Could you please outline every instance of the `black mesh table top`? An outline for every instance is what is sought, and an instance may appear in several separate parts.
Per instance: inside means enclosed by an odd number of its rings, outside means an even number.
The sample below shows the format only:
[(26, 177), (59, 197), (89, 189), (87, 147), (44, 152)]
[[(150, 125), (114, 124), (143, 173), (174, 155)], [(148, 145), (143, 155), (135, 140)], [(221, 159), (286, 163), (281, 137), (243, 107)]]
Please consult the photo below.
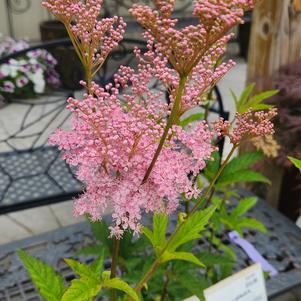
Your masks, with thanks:
[(75, 177), (73, 172), (67, 164), (61, 159), (60, 152), (55, 147), (44, 147), (28, 152), (17, 152), (2, 154), (0, 156), (0, 211), (1, 213), (29, 207), (44, 200), (54, 202), (57, 197), (68, 199), (77, 194), (82, 190), (82, 185)]

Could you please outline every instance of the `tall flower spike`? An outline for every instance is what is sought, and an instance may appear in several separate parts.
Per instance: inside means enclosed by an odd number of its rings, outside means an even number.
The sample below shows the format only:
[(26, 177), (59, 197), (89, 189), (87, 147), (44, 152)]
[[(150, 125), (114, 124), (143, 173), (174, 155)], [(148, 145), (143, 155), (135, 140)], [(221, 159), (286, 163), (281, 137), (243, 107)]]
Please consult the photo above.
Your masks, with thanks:
[[(59, 130), (50, 138), (50, 143), (58, 145), (64, 152), (64, 157), (69, 164), (78, 166), (77, 176), (86, 186), (85, 193), (75, 202), (75, 215), (89, 214), (93, 220), (100, 219), (108, 206), (112, 208), (113, 223), (111, 229), (111, 234), (119, 238), (125, 229), (129, 228), (138, 232), (142, 213), (164, 211), (171, 214), (179, 205), (179, 194), (184, 193), (188, 199), (199, 193), (194, 182), (194, 177), (188, 177), (188, 173), (195, 175), (203, 168), (215, 149), (212, 145), (213, 134), (205, 122), (198, 122), (195, 127), (188, 126), (185, 130), (178, 125), (179, 118), (185, 110), (200, 103), (203, 95), (233, 65), (231, 61), (227, 64), (216, 64), (223, 53), (230, 36), (222, 37), (225, 25), (221, 26), (219, 34), (213, 42), (208, 40), (208, 28), (203, 24), (186, 27), (180, 30), (176, 29), (177, 20), (171, 19), (174, 4), (173, 0), (154, 0), (156, 10), (143, 6), (134, 6), (132, 12), (147, 30), (144, 36), (147, 41), (147, 50), (144, 54), (136, 48), (135, 53), (138, 60), (137, 71), (128, 66), (122, 66), (114, 79), (114, 83), (101, 88), (92, 81), (83, 101), (70, 98), (68, 108), (74, 115), (71, 132)], [(75, 42), (92, 44), (104, 36), (101, 30), (91, 37), (85, 30), (83, 20), (87, 18), (93, 33), (99, 21), (110, 32), (112, 24), (105, 19), (101, 21), (92, 20), (98, 14), (90, 7), (94, 3), (98, 11), (102, 1), (86, 1), (86, 5), (75, 0), (48, 0), (54, 11), (70, 26), (71, 36), (77, 36)], [(158, 79), (168, 91), (170, 96), (170, 105), (165, 104), (164, 91), (155, 91), (150, 88), (154, 78)], [(69, 8), (64, 16), (62, 6), (67, 3)], [(78, 18), (77, 26), (71, 25), (71, 21)], [(109, 34), (104, 37), (110, 39)]]
[[(77, 174), (78, 178), (85, 183), (85, 191), (75, 204), (75, 215), (89, 214), (93, 220), (100, 219), (108, 207), (113, 207), (112, 215), (114, 223), (111, 228), (111, 234), (120, 237), (125, 229), (129, 228), (138, 232), (142, 212), (151, 212), (164, 211), (171, 214), (178, 206), (180, 193), (185, 193), (188, 199), (199, 192), (194, 186), (193, 180), (186, 176), (191, 172), (195, 174), (205, 167), (205, 160), (209, 159), (215, 148), (210, 144), (213, 136), (204, 122), (199, 123), (196, 127), (185, 130), (176, 126), (170, 131), (170, 140), (165, 144), (160, 157), (149, 179), (145, 185), (140, 184), (154, 153), (166, 122), (165, 118), (168, 108), (150, 94), (146, 99), (129, 98), (126, 103), (118, 99), (119, 90), (109, 85), (104, 89), (93, 83), (91, 90), (94, 96), (86, 94), (84, 100), (69, 99), (68, 109), (74, 113), (73, 126), (71, 131), (57, 130), (51, 137), (49, 142), (59, 146), (64, 152), (64, 157), (68, 163), (78, 167)], [(137, 77), (129, 70), (129, 79), (135, 82)], [(134, 84), (133, 89), (141, 89)]]
[(80, 0), (44, 0), (43, 5), (51, 11), (65, 26), (76, 50), (86, 70), (91, 71), (90, 80), (94, 74), (98, 71), (108, 55), (118, 44), (122, 40), (126, 24), (123, 19), (115, 16), (112, 18), (105, 18), (99, 21), (98, 18), (104, 0), (88, 0), (84, 2)]
[(194, 15), (199, 18), (200, 24), (194, 25), (190, 25), (181, 29), (177, 29), (178, 20), (171, 17), (174, 1), (155, 1), (157, 10), (152, 10), (149, 6), (135, 5), (130, 11), (140, 24), (149, 31), (155, 39), (157, 43), (156, 47), (167, 56), (170, 62), (179, 74), (189, 74), (192, 69), (199, 63), (205, 53), (216, 43), (235, 25), (242, 22), (242, 18), (245, 9), (253, 8), (254, 0), (205, 0), (195, 1)]

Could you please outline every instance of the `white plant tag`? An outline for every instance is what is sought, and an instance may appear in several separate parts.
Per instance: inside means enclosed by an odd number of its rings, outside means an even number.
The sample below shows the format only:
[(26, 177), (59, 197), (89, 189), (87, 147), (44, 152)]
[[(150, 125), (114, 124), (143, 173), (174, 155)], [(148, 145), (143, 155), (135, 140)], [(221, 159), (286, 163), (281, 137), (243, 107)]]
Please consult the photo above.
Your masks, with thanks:
[(204, 291), (206, 301), (268, 301), (263, 273), (262, 269), (260, 264), (256, 264), (252, 266), (243, 270), (224, 280), (212, 286)]

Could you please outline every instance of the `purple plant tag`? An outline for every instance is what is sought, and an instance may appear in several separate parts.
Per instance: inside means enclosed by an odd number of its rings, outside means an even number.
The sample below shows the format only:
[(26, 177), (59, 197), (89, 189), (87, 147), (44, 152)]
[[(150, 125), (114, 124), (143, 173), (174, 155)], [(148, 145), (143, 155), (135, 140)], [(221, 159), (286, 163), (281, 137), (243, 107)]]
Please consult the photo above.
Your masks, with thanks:
[(230, 240), (243, 249), (251, 260), (255, 263), (257, 263), (261, 264), (263, 271), (268, 272), (270, 276), (270, 277), (274, 277), (278, 275), (278, 271), (264, 258), (262, 256), (254, 246), (249, 242), (241, 237), (238, 232), (234, 231), (233, 231), (229, 233), (229, 236)]

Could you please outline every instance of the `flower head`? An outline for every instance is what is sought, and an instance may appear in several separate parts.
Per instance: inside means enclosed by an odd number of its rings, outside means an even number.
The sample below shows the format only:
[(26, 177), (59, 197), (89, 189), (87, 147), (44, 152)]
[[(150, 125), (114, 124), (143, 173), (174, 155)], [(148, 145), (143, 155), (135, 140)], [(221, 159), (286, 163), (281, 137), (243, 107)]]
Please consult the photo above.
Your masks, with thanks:
[(77, 176), (85, 183), (86, 189), (84, 193), (75, 203), (75, 215), (87, 213), (95, 220), (100, 219), (108, 207), (113, 207), (113, 218), (115, 225), (112, 229), (112, 234), (119, 229), (123, 230), (129, 228), (138, 232), (142, 212), (151, 212), (164, 211), (169, 213), (174, 211), (179, 203), (179, 194), (184, 192), (189, 199), (197, 192), (192, 179), (188, 178), (189, 173), (197, 174), (199, 170), (205, 168), (205, 160), (209, 159), (214, 148), (210, 143), (213, 137), (206, 124), (202, 122), (195, 127), (184, 131), (181, 127), (175, 126), (170, 132), (170, 138), (166, 143), (148, 182), (141, 186), (143, 177), (156, 149), (158, 141), (162, 134), (166, 121), (161, 117), (166, 115), (167, 106), (152, 98), (140, 100), (128, 99), (127, 104), (118, 99), (119, 90), (109, 85), (106, 90), (93, 83), (92, 88), (94, 96), (86, 95), (84, 100), (69, 99), (69, 108), (75, 115), (72, 132), (58, 130), (50, 139), (50, 143), (59, 145), (64, 151), (64, 157), (69, 164), (78, 166)]
[(229, 136), (231, 143), (236, 144), (251, 139), (255, 138), (262, 137), (274, 134), (274, 126), (271, 119), (277, 115), (277, 109), (271, 109), (267, 111), (259, 111), (253, 112), (250, 108), (246, 113), (242, 114), (236, 113), (236, 122), (235, 126), (233, 130), (231, 130), (231, 124), (227, 121), (225, 121), (221, 118), (213, 123), (216, 131), (222, 135)]
[(140, 24), (153, 36), (156, 41), (158, 50), (164, 54), (179, 74), (189, 74), (194, 67), (199, 64), (204, 56), (209, 56), (213, 49), (217, 48), (220, 53), (224, 53), (225, 44), (231, 35), (225, 38), (225, 34), (235, 25), (242, 22), (242, 17), (244, 13), (244, 9), (250, 9), (253, 5), (253, 0), (238, 0), (232, 1), (226, 0), (218, 1), (214, 0), (200, 1), (195, 1), (194, 15), (199, 18), (200, 23), (196, 25), (190, 25), (180, 29), (177, 28), (178, 20), (171, 18), (174, 6), (174, 0), (162, 1), (154, 1), (157, 9), (153, 9), (149, 6), (135, 5), (129, 10)]
[(86, 65), (91, 64), (94, 71), (100, 67), (113, 48), (115, 48), (123, 37), (124, 29), (126, 25), (122, 18), (115, 17), (98, 20), (98, 17), (104, 0), (88, 0), (84, 2), (80, 0), (44, 0), (43, 5), (48, 9), (60, 20), (64, 23), (76, 49), (78, 50), (82, 63)]

